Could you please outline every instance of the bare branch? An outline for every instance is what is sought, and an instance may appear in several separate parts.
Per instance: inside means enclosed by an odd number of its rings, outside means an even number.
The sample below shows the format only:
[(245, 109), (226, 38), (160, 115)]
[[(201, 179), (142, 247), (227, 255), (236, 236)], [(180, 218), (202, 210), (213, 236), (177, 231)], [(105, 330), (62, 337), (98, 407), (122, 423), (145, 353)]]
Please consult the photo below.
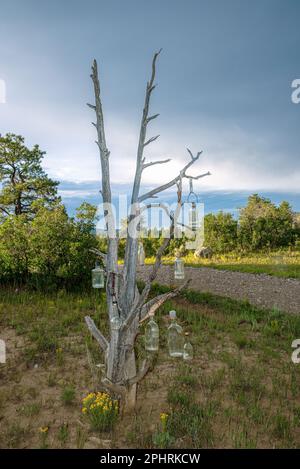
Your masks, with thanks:
[[(96, 124), (97, 134), (98, 138), (96, 142), (99, 148), (101, 165), (102, 181), (102, 192), (103, 202), (110, 206), (112, 198), (111, 193), (110, 176), (109, 157), (110, 153), (106, 145), (106, 142), (104, 126), (104, 121), (101, 98), (100, 91), (100, 84), (98, 74), (97, 60), (93, 60), (92, 71), (91, 77), (94, 85), (95, 102), (95, 106)], [(108, 272), (118, 272), (118, 249), (116, 236), (108, 236), (108, 245), (106, 263)], [(106, 212), (105, 216), (107, 233), (111, 233), (115, 234), (115, 221), (114, 216), (111, 212), (109, 217)], [(106, 292), (107, 294), (107, 301), (109, 316), (113, 318), (114, 312), (114, 306), (109, 289), (107, 284)]]
[(176, 296), (183, 290), (186, 288), (190, 281), (190, 279), (185, 282), (185, 283), (175, 290), (160, 295), (152, 299), (145, 304), (142, 308), (140, 315), (140, 324), (144, 322), (148, 317), (153, 316), (158, 308), (164, 303), (168, 300)]
[(105, 265), (106, 265), (107, 259), (107, 254), (102, 252), (95, 248), (90, 248), (89, 251), (101, 258), (104, 264)]
[(98, 142), (101, 153), (101, 161), (106, 155), (107, 151), (104, 127), (104, 122), (102, 106), (100, 95), (100, 85), (98, 76), (98, 72), (97, 61), (93, 60), (92, 71), (91, 77), (93, 81), (94, 86), (95, 100), (96, 101), (95, 105), (87, 105), (95, 110), (97, 118), (97, 125), (96, 123), (98, 134)]
[(105, 351), (107, 350), (109, 345), (107, 340), (106, 339), (96, 326), (94, 322), (89, 316), (85, 316), (85, 321), (90, 332), (92, 336), (96, 339), (103, 351)]
[(156, 70), (155, 68), (156, 64), (156, 61), (158, 57), (162, 50), (162, 48), (157, 52), (155, 53), (153, 58), (152, 65), (152, 73), (151, 78), (149, 83), (149, 87), (152, 87), (154, 82)]
[(202, 151), (198, 152), (196, 156), (195, 157), (189, 148), (187, 148), (187, 150), (190, 155), (192, 160), (195, 160), (199, 158), (199, 157), (202, 153)]
[(148, 123), (152, 120), (156, 119), (160, 114), (158, 113), (156, 114), (151, 116), (147, 118), (147, 123)]
[[(132, 209), (129, 218), (130, 221), (135, 218), (135, 210), (134, 206), (138, 201), (139, 194), (144, 161), (143, 154), (145, 146), (159, 137), (153, 137), (146, 142), (146, 135), (147, 131), (149, 108), (151, 94), (155, 86), (154, 82), (156, 71), (156, 61), (161, 51), (161, 50), (154, 54), (152, 62), (152, 71), (150, 80), (147, 84), (146, 88), (145, 99), (141, 122), (138, 147), (137, 152), (136, 167), (131, 199)], [(134, 301), (135, 294), (136, 274), (136, 268), (137, 246), (138, 240), (131, 237), (129, 233), (128, 234), (126, 245), (124, 264), (124, 277), (125, 281), (121, 299), (121, 308), (125, 310), (131, 307)]]
[(142, 168), (145, 169), (152, 166), (159, 164), (163, 164), (167, 163), (171, 161), (170, 157), (169, 159), (161, 160), (156, 161), (147, 163), (145, 164), (143, 164)]
[(136, 170), (131, 202), (133, 203), (137, 202), (140, 186), (142, 169), (143, 159), (143, 155), (144, 147), (155, 140), (160, 136), (150, 138), (146, 143), (146, 137), (147, 125), (149, 121), (157, 117), (157, 115), (152, 116), (148, 118), (150, 100), (151, 94), (154, 88), (154, 82), (156, 71), (156, 62), (159, 55), (161, 51), (161, 49), (156, 53), (154, 54), (152, 62), (152, 71), (150, 80), (147, 84), (146, 89), (145, 99), (142, 117), (140, 131), (137, 155)]
[(7, 215), (9, 215), (9, 211), (3, 207), (0, 207), (0, 210)]
[(208, 172), (201, 174), (197, 176), (192, 176), (186, 175), (185, 177), (190, 179), (197, 180), (204, 177), (212, 175), (211, 174), (208, 170)]
[(154, 196), (158, 193), (162, 192), (166, 190), (179, 182), (179, 180), (183, 178), (187, 178), (186, 172), (199, 158), (203, 151), (199, 152), (194, 157), (189, 149), (188, 151), (192, 156), (191, 160), (188, 162), (180, 172), (179, 175), (167, 183), (148, 192), (142, 195), (138, 198), (138, 202), (142, 202), (145, 200)]
[(158, 139), (160, 135), (155, 135), (157, 136), (152, 137), (143, 144), (143, 148), (144, 147), (148, 145)]

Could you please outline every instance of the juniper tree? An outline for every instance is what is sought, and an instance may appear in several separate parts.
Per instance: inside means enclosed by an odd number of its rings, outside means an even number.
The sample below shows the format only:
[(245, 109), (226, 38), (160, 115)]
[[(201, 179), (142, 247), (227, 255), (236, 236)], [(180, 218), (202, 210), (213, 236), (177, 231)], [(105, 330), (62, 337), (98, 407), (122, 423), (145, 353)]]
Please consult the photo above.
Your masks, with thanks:
[(41, 151), (38, 145), (34, 145), (30, 150), (25, 144), (22, 136), (9, 133), (4, 136), (0, 136), (0, 181), (1, 185), (0, 196), (0, 212), (5, 216), (12, 214), (18, 215), (25, 214), (32, 216), (35, 212), (38, 206), (48, 206), (59, 200), (57, 196), (57, 190), (58, 182), (54, 181), (48, 177), (42, 169), (41, 162), (45, 153)]

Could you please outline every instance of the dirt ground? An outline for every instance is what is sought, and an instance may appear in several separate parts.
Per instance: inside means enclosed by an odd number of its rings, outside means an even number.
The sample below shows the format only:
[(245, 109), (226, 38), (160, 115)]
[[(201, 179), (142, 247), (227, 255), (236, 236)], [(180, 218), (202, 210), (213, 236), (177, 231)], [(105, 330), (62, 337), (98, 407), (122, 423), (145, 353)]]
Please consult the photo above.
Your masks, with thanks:
[[(47, 427), (48, 431), (45, 445), (50, 448), (56, 447), (81, 448), (99, 448), (130, 447), (130, 428), (134, 429), (146, 420), (149, 433), (154, 432), (162, 409), (167, 408), (166, 398), (169, 378), (174, 372), (176, 368), (174, 363), (158, 364), (154, 375), (149, 374), (141, 385), (135, 415), (125, 416), (114, 434), (107, 433), (97, 434), (90, 430), (89, 424), (80, 413), (81, 399), (91, 392), (91, 373), (86, 354), (74, 356), (73, 346), (79, 338), (77, 337), (69, 338), (65, 348), (68, 352), (64, 354), (63, 365), (58, 365), (56, 361), (49, 363), (26, 363), (23, 352), (30, 343), (24, 336), (18, 336), (13, 328), (7, 328), (1, 331), (1, 337), (6, 341), (8, 361), (6, 365), (0, 365), (0, 447), (37, 448), (43, 446), (41, 429)], [(76, 397), (70, 405), (64, 405), (61, 399), (62, 389), (71, 382), (74, 387)], [(68, 437), (66, 442), (59, 442), (59, 433), (62, 426), (68, 426)], [(114, 438), (117, 433), (119, 439)]]
[[(179, 298), (161, 308), (158, 319), (161, 331), (160, 349), (154, 369), (148, 373), (139, 386), (136, 412), (119, 420), (114, 431), (102, 433), (92, 431), (89, 423), (81, 411), (81, 401), (90, 391), (99, 391), (99, 386), (93, 380), (86, 351), (87, 334), (70, 331), (59, 339), (59, 349), (32, 355), (28, 354), (34, 344), (28, 336), (32, 326), (26, 332), (14, 318), (11, 326), (1, 326), (1, 338), (7, 342), (7, 364), (0, 364), (0, 448), (149, 448), (162, 447), (154, 443), (153, 437), (160, 429), (160, 414), (165, 412), (174, 418), (169, 429), (173, 438), (170, 448), (205, 447), (237, 448), (244, 447), (297, 447), (300, 443), (300, 377), (297, 366), (291, 363), (291, 340), (300, 329), (296, 316), (290, 315), (292, 319), (287, 322), (285, 316), (271, 315), (253, 311), (246, 305), (232, 305), (224, 300), (220, 306), (192, 303), (183, 298)], [(187, 364), (169, 357), (166, 348), (167, 315), (170, 308), (177, 310), (180, 323), (191, 338), (196, 357)], [(86, 305), (67, 295), (56, 300), (45, 298), (45, 303), (54, 308), (56, 320), (64, 322), (63, 311), (68, 307), (74, 312), (75, 305), (79, 305), (77, 313), (79, 324), (83, 321)], [(14, 304), (10, 311), (18, 309), (21, 316), (31, 303)], [(71, 387), (75, 395), (66, 399), (65, 392)], [(48, 330), (51, 323), (48, 315), (47, 320)], [(40, 320), (34, 307), (36, 321)], [(49, 310), (44, 309), (42, 314), (47, 315)], [(139, 346), (143, 347), (142, 336)], [(4, 311), (8, 310), (3, 302)]]

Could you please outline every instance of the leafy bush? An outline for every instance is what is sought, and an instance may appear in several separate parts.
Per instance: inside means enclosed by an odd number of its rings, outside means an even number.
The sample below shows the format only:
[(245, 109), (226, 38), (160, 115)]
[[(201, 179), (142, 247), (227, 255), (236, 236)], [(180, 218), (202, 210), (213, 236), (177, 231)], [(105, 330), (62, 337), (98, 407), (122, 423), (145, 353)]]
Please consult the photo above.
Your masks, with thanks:
[(238, 222), (233, 217), (230, 213), (225, 213), (221, 211), (217, 214), (209, 214), (205, 216), (204, 225), (205, 240), (204, 242), (205, 246), (209, 246), (214, 252), (219, 253), (229, 252), (236, 249), (238, 245)]
[(31, 286), (50, 289), (59, 286), (73, 287), (90, 281), (90, 272), (94, 263), (94, 256), (89, 252), (90, 248), (97, 246), (97, 240), (93, 233), (95, 213), (96, 209), (92, 206), (85, 204), (78, 209), (77, 218), (69, 218), (63, 205), (58, 204), (50, 209), (42, 207), (38, 210), (35, 217), (30, 220), (24, 215), (6, 217), (0, 227), (0, 277), (3, 282), (11, 282), (18, 284), (27, 282)]
[(249, 197), (247, 206), (240, 210), (239, 227), (239, 242), (241, 247), (246, 250), (257, 250), (266, 248), (271, 249), (293, 245), (296, 240), (296, 234), (292, 209), (288, 203), (284, 201), (278, 207), (269, 200), (256, 194)]

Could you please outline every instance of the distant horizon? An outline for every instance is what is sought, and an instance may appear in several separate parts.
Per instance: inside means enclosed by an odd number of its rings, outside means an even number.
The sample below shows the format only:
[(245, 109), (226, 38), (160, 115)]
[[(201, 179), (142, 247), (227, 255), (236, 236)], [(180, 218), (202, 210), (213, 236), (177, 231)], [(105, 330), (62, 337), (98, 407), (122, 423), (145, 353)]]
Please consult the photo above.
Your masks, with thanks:
[[(298, 192), (253, 190), (253, 191), (218, 191), (208, 190), (197, 192), (200, 202), (204, 203), (204, 213), (216, 213), (220, 211), (232, 213), (237, 218), (239, 209), (245, 206), (249, 196), (256, 193), (261, 196), (270, 199), (277, 207), (282, 201), (286, 201), (291, 205), (293, 212), (300, 213), (300, 198)], [(95, 181), (93, 192), (91, 189), (93, 183), (80, 183), (62, 182), (59, 187), (59, 195), (60, 195), (69, 215), (74, 216), (81, 203), (87, 202), (97, 206), (102, 202), (100, 193), (97, 193), (97, 184), (99, 188), (101, 184)], [(130, 204), (130, 194), (128, 186), (123, 187), (121, 186), (112, 185), (112, 195), (113, 203), (118, 206), (118, 196), (127, 197), (127, 203)], [(176, 202), (176, 194), (174, 190), (160, 195), (160, 200), (165, 202), (171, 204)], [(188, 195), (188, 191), (184, 191), (183, 196), (183, 201), (185, 201)], [(144, 189), (150, 188), (146, 185)], [(60, 190), (60, 186), (64, 188)], [(87, 191), (84, 190), (88, 187)]]

